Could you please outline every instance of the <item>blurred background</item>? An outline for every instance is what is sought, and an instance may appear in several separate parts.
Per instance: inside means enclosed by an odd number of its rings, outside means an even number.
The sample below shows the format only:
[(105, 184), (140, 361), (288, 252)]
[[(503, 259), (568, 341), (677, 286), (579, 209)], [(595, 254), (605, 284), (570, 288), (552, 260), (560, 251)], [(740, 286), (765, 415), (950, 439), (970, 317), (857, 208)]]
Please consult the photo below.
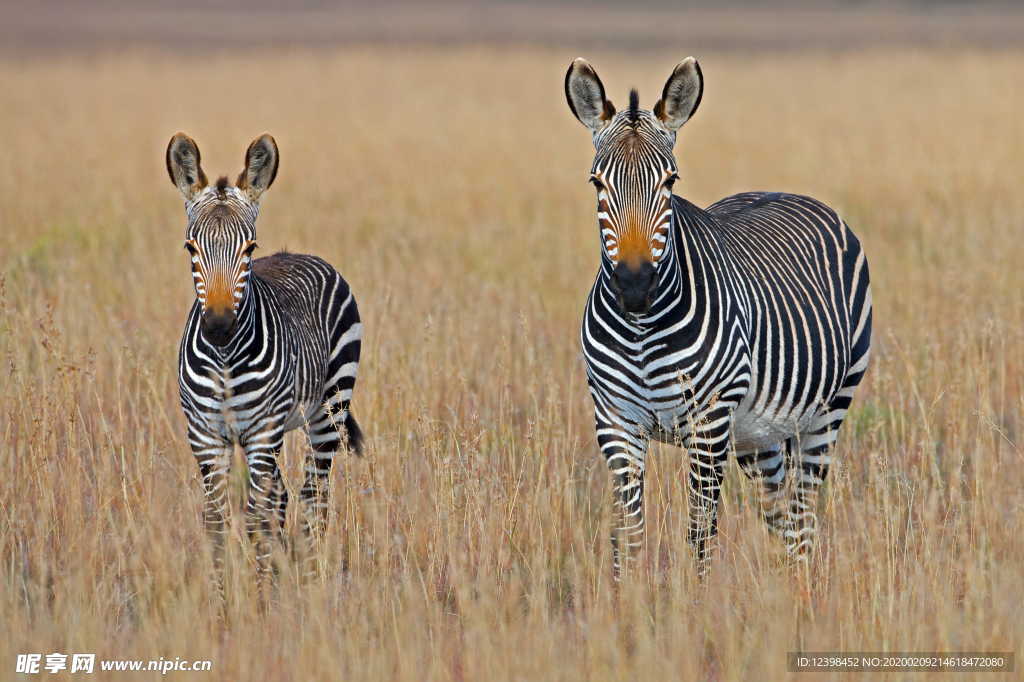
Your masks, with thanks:
[(241, 48), (329, 48), (373, 44), (401, 47), (472, 45), (530, 46), (584, 49), (657, 50), (684, 47), (692, 52), (824, 49), (853, 50), (884, 46), (949, 48), (975, 46), (991, 49), (1019, 47), (1024, 27), (1024, 10), (1012, 0), (847, 0), (691, 1), (641, 0), (634, 2), (567, 0), (556, 2), (505, 0), (404, 2), (361, 0), (337, 3), (306, 0), (285, 3), (268, 0), (181, 0), (170, 4), (156, 0), (124, 0), (5, 2), (0, 38), (4, 50), (24, 54), (151, 47), (197, 54)]

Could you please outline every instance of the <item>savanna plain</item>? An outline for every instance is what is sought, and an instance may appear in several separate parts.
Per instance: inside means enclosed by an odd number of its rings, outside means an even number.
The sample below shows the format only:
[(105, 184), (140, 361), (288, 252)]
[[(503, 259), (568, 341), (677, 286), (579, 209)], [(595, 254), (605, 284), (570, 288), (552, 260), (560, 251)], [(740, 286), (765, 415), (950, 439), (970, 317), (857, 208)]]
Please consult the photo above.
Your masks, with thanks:
[[(595, 444), (577, 328), (599, 259), (589, 136), (565, 106), (561, 78), (574, 53), (542, 48), (365, 49), (227, 53), (197, 57), (146, 51), (1, 61), (0, 352), (0, 548), (0, 678), (12, 680), (18, 652), (95, 652), (99, 658), (210, 659), (211, 673), (171, 673), (177, 679), (274, 680), (740, 680), (786, 679), (786, 651), (1024, 651), (1024, 461), (1024, 202), (1022, 52), (966, 50), (699, 54), (706, 82), (702, 107), (678, 137), (679, 193), (702, 206), (740, 190), (769, 189), (809, 193), (834, 205), (861, 237), (870, 259), (876, 308), (873, 361), (842, 432), (822, 506), (822, 540), (803, 583), (757, 518), (752, 486), (731, 463), (723, 495), (719, 550), (709, 579), (697, 581), (686, 542), (685, 460), (675, 448), (657, 447), (650, 461), (647, 544), (634, 575), (616, 591), (609, 566), (610, 485)], [(280, 144), (281, 168), (256, 227), (262, 255), (282, 249), (319, 254), (340, 269), (354, 288), (366, 330), (353, 408), (369, 439), (365, 458), (339, 457), (321, 580), (301, 586), (284, 552), (273, 604), (264, 615), (253, 598), (251, 554), (239, 522), (245, 465), (235, 461), (226, 621), (211, 607), (210, 560), (200, 518), (202, 493), (177, 400), (177, 346), (192, 293), (181, 201), (164, 170), (164, 145), (179, 128), (197, 139), (208, 175), (238, 174), (247, 142), (268, 130)], [(649, 109), (680, 52), (587, 53), (620, 108), (633, 85)], [(293, 433), (282, 458), (293, 497), (301, 475), (301, 440)], [(861, 673), (791, 675), (803, 679), (860, 679)], [(109, 679), (158, 679), (157, 673), (109, 673)], [(287, 531), (299, 533), (295, 507)]]

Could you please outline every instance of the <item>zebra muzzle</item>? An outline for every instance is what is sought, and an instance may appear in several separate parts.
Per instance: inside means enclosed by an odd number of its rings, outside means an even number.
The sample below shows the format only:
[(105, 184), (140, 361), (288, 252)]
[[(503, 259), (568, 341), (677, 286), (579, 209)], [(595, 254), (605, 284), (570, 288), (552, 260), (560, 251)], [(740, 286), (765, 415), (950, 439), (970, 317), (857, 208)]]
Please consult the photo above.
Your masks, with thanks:
[(619, 305), (625, 311), (629, 313), (643, 313), (648, 311), (652, 305), (658, 281), (654, 264), (649, 262), (644, 262), (637, 266), (631, 266), (621, 262), (614, 267), (611, 279), (611, 288), (616, 293)]
[(219, 347), (226, 345), (231, 338), (237, 324), (237, 315), (231, 310), (223, 312), (216, 312), (208, 310), (202, 316), (201, 328), (204, 338), (212, 344)]

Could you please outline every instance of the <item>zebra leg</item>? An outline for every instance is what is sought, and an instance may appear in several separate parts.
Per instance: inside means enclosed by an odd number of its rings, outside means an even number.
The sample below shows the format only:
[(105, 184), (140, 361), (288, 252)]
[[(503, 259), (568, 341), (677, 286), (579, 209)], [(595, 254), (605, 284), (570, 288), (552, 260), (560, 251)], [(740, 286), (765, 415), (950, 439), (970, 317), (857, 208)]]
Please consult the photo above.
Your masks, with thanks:
[(249, 486), (246, 510), (246, 530), (254, 549), (261, 603), (266, 604), (265, 593), (270, 571), (271, 539), (282, 539), (287, 503), (287, 494), (277, 461), (277, 457), (282, 448), (284, 432), (279, 426), (273, 430), (248, 440), (245, 445), (249, 476)]
[(831, 452), (852, 397), (854, 385), (847, 390), (846, 386), (827, 408), (817, 416), (811, 427), (790, 441), (794, 450), (799, 450), (796, 486), (790, 501), (784, 536), (789, 555), (799, 561), (806, 561), (813, 548), (817, 532), (817, 501), (819, 490), (826, 478), (831, 464)]
[(344, 365), (336, 372), (340, 379), (324, 397), (322, 410), (315, 421), (307, 425), (306, 430), (310, 448), (305, 459), (305, 478), (300, 494), (304, 510), (304, 530), (307, 541), (306, 546), (304, 577), (308, 579), (317, 576), (319, 548), (326, 531), (328, 520), (330, 472), (336, 454), (344, 447), (357, 454), (361, 454), (363, 442), (362, 432), (349, 410), (349, 400), (354, 382), (354, 365)]
[(710, 560), (717, 534), (717, 509), (728, 451), (730, 422), (730, 411), (716, 410), (705, 415), (694, 425), (692, 433), (683, 441), (690, 459), (690, 468), (688, 484), (689, 512), (689, 523), (688, 540), (695, 553), (698, 576), (703, 578), (709, 570)]
[(813, 548), (817, 532), (817, 499), (819, 488), (826, 479), (831, 462), (831, 451), (854, 394), (868, 365), (870, 342), (871, 313), (869, 308), (853, 351), (854, 360), (840, 389), (832, 400), (816, 417), (811, 427), (791, 440), (794, 451), (799, 451), (798, 459), (799, 465), (795, 490), (790, 504), (785, 535), (788, 553), (799, 561), (806, 561)]
[(227, 603), (224, 585), (224, 562), (227, 515), (227, 475), (230, 469), (233, 443), (224, 439), (220, 436), (209, 433), (195, 424), (190, 423), (188, 437), (199, 468), (204, 492), (203, 521), (206, 532), (211, 542), (215, 589), (221, 608)]
[(836, 438), (838, 424), (832, 422), (825, 414), (817, 418), (813, 426), (792, 440), (794, 447), (799, 450), (795, 489), (790, 500), (784, 536), (788, 554), (797, 561), (805, 561), (812, 551), (817, 531), (817, 500), (820, 487), (827, 476), (831, 461), (831, 450)]
[(305, 474), (300, 496), (304, 513), (303, 529), (306, 540), (303, 573), (303, 579), (314, 579), (318, 573), (318, 560), (320, 545), (325, 534), (328, 520), (330, 472), (337, 451), (341, 448), (342, 440), (334, 415), (325, 410), (315, 422), (309, 424), (306, 430), (310, 446), (305, 459)]
[(745, 475), (758, 484), (758, 494), (760, 511), (763, 519), (772, 533), (782, 538), (786, 528), (785, 487), (787, 468), (784, 448), (782, 444), (772, 448), (760, 450), (754, 450), (737, 453), (737, 461)]
[(641, 547), (644, 530), (644, 515), (643, 502), (645, 459), (650, 439), (635, 425), (614, 425), (597, 414), (596, 434), (599, 446), (613, 477), (613, 516), (611, 538), (613, 557), (613, 577), (618, 582), (628, 571), (629, 563), (635, 559), (635, 552)]

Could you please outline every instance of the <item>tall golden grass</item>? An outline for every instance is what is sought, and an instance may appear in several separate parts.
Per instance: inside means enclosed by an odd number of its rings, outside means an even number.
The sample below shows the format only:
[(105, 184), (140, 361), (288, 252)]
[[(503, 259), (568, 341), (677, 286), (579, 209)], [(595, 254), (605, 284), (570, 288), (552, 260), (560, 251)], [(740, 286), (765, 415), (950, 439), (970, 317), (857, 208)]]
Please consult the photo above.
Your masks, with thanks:
[[(860, 236), (870, 257), (876, 306), (873, 363), (843, 430), (824, 501), (822, 539), (805, 593), (756, 517), (751, 486), (730, 464), (721, 513), (721, 546), (708, 581), (696, 581), (685, 541), (685, 461), (677, 449), (660, 448), (652, 455), (647, 544), (638, 575), (616, 594), (609, 575), (609, 480), (594, 443), (577, 326), (599, 260), (588, 135), (565, 108), (561, 78), (573, 54), (538, 49), (365, 49), (338, 52), (237, 53), (207, 58), (141, 53), (0, 63), (0, 267), (2, 612), (0, 678), (13, 679), (16, 653), (93, 652), (100, 658), (212, 659), (214, 671), (177, 677), (237, 680), (782, 679), (788, 650), (1018, 650), (1024, 637), (1019, 601), (1024, 591), (1024, 464), (1021, 453), (1024, 369), (1024, 133), (1021, 53), (876, 51), (850, 54), (700, 55), (707, 85), (701, 110), (679, 137), (680, 193), (702, 205), (741, 189), (781, 189), (814, 195), (836, 206)], [(338, 459), (324, 580), (301, 587), (285, 561), (271, 612), (255, 608), (249, 548), (237, 523), (230, 546), (228, 623), (220, 625), (210, 604), (210, 561), (200, 521), (201, 493), (177, 401), (175, 353), (192, 292), (183, 238), (183, 207), (163, 168), (164, 144), (180, 128), (197, 138), (208, 174), (238, 173), (245, 144), (264, 129), (277, 136), (283, 163), (257, 226), (264, 255), (281, 248), (318, 254), (338, 267), (355, 289), (367, 335), (353, 407), (370, 440), (367, 457)], [(588, 54), (617, 102), (635, 85), (649, 108), (679, 54)], [(283, 457), (292, 491), (300, 478), (300, 441), (293, 434)], [(244, 467), (237, 461), (234, 499), (241, 501)], [(151, 679), (157, 674), (110, 673), (109, 679)]]

